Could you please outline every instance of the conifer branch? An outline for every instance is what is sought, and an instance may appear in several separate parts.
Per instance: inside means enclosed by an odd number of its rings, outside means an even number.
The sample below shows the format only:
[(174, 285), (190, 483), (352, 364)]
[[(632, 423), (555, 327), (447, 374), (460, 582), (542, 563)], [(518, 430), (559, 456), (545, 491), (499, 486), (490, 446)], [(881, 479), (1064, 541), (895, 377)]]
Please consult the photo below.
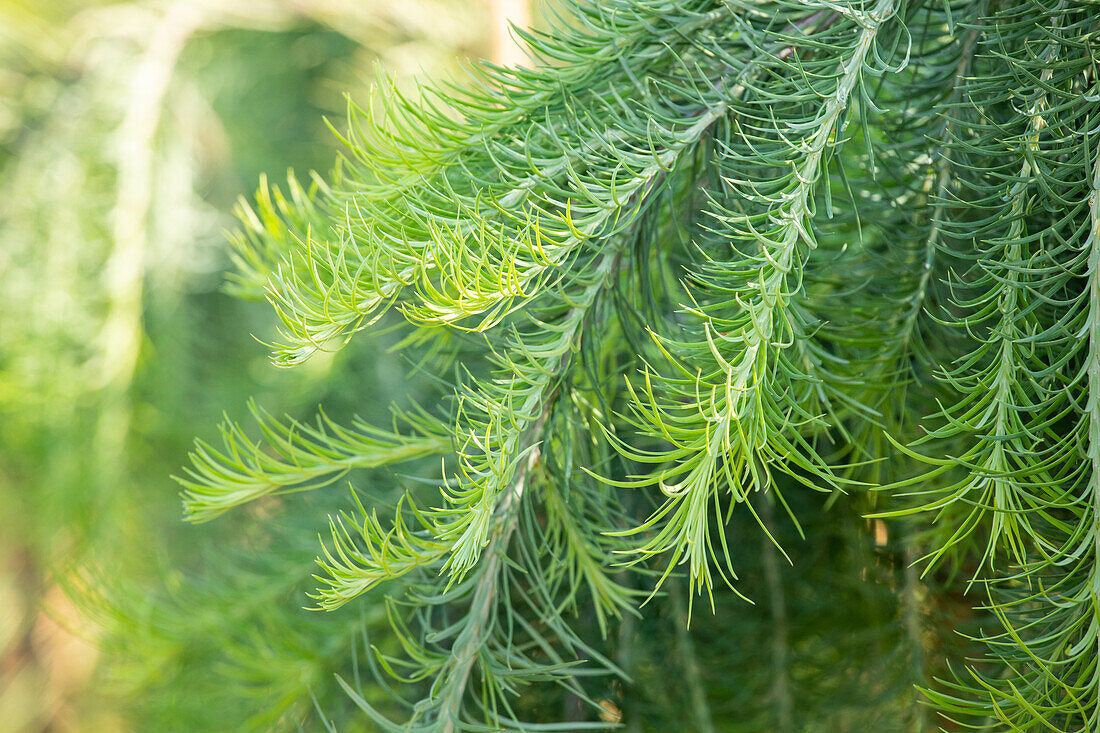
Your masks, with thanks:
[[(636, 425), (654, 437), (669, 440), (673, 448), (646, 453), (624, 448), (624, 455), (646, 463), (673, 464), (632, 484), (659, 483), (668, 500), (638, 531), (657, 529), (637, 550), (642, 557), (669, 552), (666, 577), (681, 560), (688, 561), (692, 590), (712, 589), (711, 559), (728, 569), (731, 578), (735, 577), (727, 547), (723, 546), (720, 554), (712, 547), (707, 513), (717, 509), (718, 487), (725, 484), (738, 502), (746, 500), (751, 489), (766, 490), (771, 486), (769, 465), (789, 461), (829, 482), (829, 471), (814, 459), (800, 455), (806, 451), (804, 440), (786, 437), (794, 420), (818, 421), (804, 405), (770, 405), (778, 391), (773, 383), (782, 342), (791, 337), (792, 289), (802, 273), (801, 248), (816, 246), (811, 227), (813, 192), (822, 174), (826, 155), (836, 144), (842, 115), (862, 75), (877, 33), (894, 12), (893, 0), (880, 0), (871, 11), (853, 18), (861, 29), (849, 53), (838, 58), (839, 72), (833, 92), (826, 94), (814, 117), (778, 132), (779, 136), (810, 132), (792, 146), (799, 154), (786, 187), (767, 198), (766, 230), (758, 227), (751, 218), (720, 210), (714, 213), (715, 223), (758, 244), (761, 254), (731, 266), (714, 262), (710, 270), (694, 275), (701, 288), (728, 295), (717, 306), (685, 305), (685, 311), (703, 322), (700, 343), (660, 343), (665, 356), (677, 364), (681, 374), (674, 378), (661, 377), (659, 383), (670, 395), (659, 399), (647, 372), (644, 389), (631, 388)], [(733, 316), (723, 316), (718, 308), (728, 308), (728, 299), (734, 299), (738, 307)], [(739, 288), (731, 282), (741, 268), (749, 273)], [(693, 359), (674, 357), (676, 347)]]
[(357, 550), (349, 533), (333, 524), (334, 549), (320, 564), (329, 574), (317, 596), (323, 608), (333, 610), (390, 577), (402, 576), (414, 568), (432, 564), (444, 554), (456, 580), (476, 565), (485, 545), (511, 536), (512, 529), (501, 534), (500, 525), (513, 526), (519, 517), (519, 500), (532, 457), (536, 456), (547, 416), (590, 307), (614, 271), (619, 256), (613, 251), (602, 255), (580, 297), (567, 299), (572, 304), (559, 325), (546, 331), (554, 338), (536, 351), (530, 350), (521, 356), (530, 361), (510, 360), (501, 363), (512, 372), (502, 386), (464, 392), (463, 414), (468, 422), (460, 422), (455, 431), (469, 437), (458, 453), (464, 485), (461, 491), (444, 491), (450, 507), (425, 514), (413, 508), (425, 537), (408, 530), (398, 519), (392, 531), (383, 531), (376, 519), (365, 517), (359, 534), (367, 549)]
[[(541, 405), (541, 411), (531, 425), (522, 420), (512, 420), (514, 444), (505, 443), (503, 450), (514, 450), (522, 462), (519, 468), (506, 474), (506, 489), (491, 494), (486, 541), (475, 547), (482, 562), (477, 565), (473, 585), (457, 592), (470, 597), (470, 604), (449, 653), (434, 670), (433, 696), (419, 704), (412, 723), (423, 717), (429, 729), (451, 732), (460, 727), (474, 665), (486, 665), (486, 647), (498, 622), (496, 608), (509, 545), (518, 524), (531, 472), (540, 459), (538, 445), (555, 396), (539, 392), (532, 405)], [(439, 520), (422, 520), (422, 526), (441, 539), (414, 535), (399, 524), (383, 536), (375, 518), (364, 524), (362, 535), (369, 548), (365, 551), (355, 550), (346, 534), (338, 538), (334, 527), (337, 559), (326, 548), (326, 560), (320, 564), (329, 572), (317, 596), (323, 608), (333, 609), (384, 581), (403, 575), (416, 567), (428, 566), (450, 553), (444, 568), (452, 564), (458, 542), (439, 527)], [(601, 256), (593, 278), (563, 319), (560, 342), (542, 352), (547, 368), (540, 370), (545, 382), (535, 382), (544, 390), (555, 391), (588, 311), (619, 262), (614, 250)], [(446, 516), (450, 513), (438, 510), (434, 513)], [(524, 440), (538, 441), (524, 446)]]
[(220, 428), (224, 448), (220, 450), (201, 440), (197, 440), (184, 476), (174, 478), (184, 489), (185, 518), (194, 522), (206, 522), (233, 508), (267, 495), (311, 490), (332, 484), (353, 469), (376, 467), (449, 451), (451, 447), (450, 437), (436, 433), (425, 423), (413, 423), (419, 434), (408, 436), (375, 428), (357, 418), (351, 428), (340, 427), (321, 412), (315, 427), (290, 419), (281, 423), (251, 402), (249, 406), (263, 439), (252, 441), (239, 425), (227, 419)]
[[(949, 193), (956, 184), (952, 177), (952, 170), (949, 147), (956, 138), (959, 121), (956, 116), (949, 114), (934, 153), (935, 161), (932, 190), (933, 207), (928, 216), (929, 230), (923, 244), (923, 259), (920, 265), (920, 275), (909, 299), (909, 310), (905, 317), (896, 343), (899, 356), (904, 359), (909, 353), (909, 348), (925, 306), (935, 270), (935, 266), (942, 233), (942, 224), (950, 202)], [(979, 36), (979, 28), (975, 27), (968, 30), (960, 45), (958, 62), (955, 68), (950, 94), (945, 101), (945, 105), (953, 105), (961, 99), (966, 79), (972, 65), (975, 44)]]
[[(275, 346), (279, 364), (291, 365), (371, 324), (394, 302), (414, 322), (486, 330), (552, 283), (585, 242), (621, 232), (645, 207), (647, 196), (664, 171), (674, 166), (724, 111), (721, 99), (709, 100), (688, 115), (672, 107), (641, 117), (616, 97), (603, 102), (602, 119), (576, 117), (571, 110), (583, 99), (590, 102), (599, 87), (563, 94), (567, 79), (606, 73), (586, 64), (554, 70), (489, 69), (472, 80), (506, 98), (520, 100), (521, 110), (538, 100), (544, 109), (557, 109), (580, 130), (520, 118), (514, 108), (499, 109), (497, 98), (471, 91), (444, 104), (467, 117), (457, 123), (435, 108), (435, 98), (416, 107), (392, 89), (376, 99), (380, 111), (366, 128), (358, 123), (366, 113), (352, 107), (352, 132), (346, 141), (352, 157), (331, 188), (329, 206), (334, 206), (335, 231), (330, 239), (307, 238), (273, 269), (267, 292), (283, 321), (282, 343)], [(642, 6), (630, 9), (639, 31), (668, 21)], [(679, 28), (669, 31), (669, 46), (654, 39), (652, 49), (673, 56), (686, 39)], [(573, 33), (565, 38), (597, 52), (598, 31), (590, 37)], [(692, 28), (704, 25), (722, 14), (708, 14), (688, 22)], [(528, 148), (521, 157), (506, 146), (514, 138)], [(625, 129), (647, 139), (646, 148), (636, 148)], [(418, 173), (395, 181), (391, 167)], [(451, 167), (473, 172), (473, 179), (451, 176)], [(549, 47), (541, 44), (535, 51), (549, 53)]]
[[(1033, 171), (1031, 159), (1025, 153), (1018, 173), (1012, 177), (1007, 197), (1008, 211), (998, 220), (1009, 223), (1004, 233), (981, 242), (987, 249), (975, 287), (985, 287), (985, 292), (957, 304), (978, 314), (966, 324), (972, 329), (982, 320), (996, 318), (987, 335), (956, 370), (944, 370), (942, 379), (963, 393), (964, 398), (950, 408), (945, 427), (931, 432), (921, 442), (947, 439), (965, 431), (976, 438), (972, 447), (954, 460), (967, 471), (961, 480), (940, 490), (940, 497), (922, 506), (920, 510), (943, 512), (958, 501), (969, 506), (949, 537), (929, 556), (933, 563), (971, 536), (989, 514), (990, 528), (982, 563), (993, 561), (1002, 546), (1021, 564), (1028, 552), (1026, 537), (1041, 537), (1031, 525), (1031, 515), (1042, 508), (1043, 500), (1032, 493), (1031, 484), (1045, 481), (1042, 466), (1027, 459), (1036, 449), (1035, 431), (1026, 426), (1025, 414), (1046, 411), (1020, 384), (1020, 364), (1026, 362), (1030, 327), (1024, 292), (1028, 285), (1028, 264), (1032, 257), (1026, 250), (1025, 222)], [(1060, 42), (1054, 39), (1039, 56), (1045, 66), (1038, 79), (1038, 95), (1028, 111), (1027, 128), (1020, 145), (1034, 147), (1044, 126), (1045, 91)], [(929, 478), (943, 473), (944, 465), (937, 459)], [(894, 515), (910, 512), (899, 509)]]
[[(1083, 575), (1076, 586), (1062, 580), (1061, 604), (1071, 604), (1075, 618), (1063, 624), (1060, 630), (1066, 636), (1064, 670), (1076, 672), (1073, 676), (1066, 674), (1053, 681), (1055, 689), (1062, 688), (1079, 711), (1084, 730), (1100, 729), (1100, 678), (1096, 674), (1100, 656), (1100, 391), (1100, 145), (1096, 156), (1092, 161), (1092, 177), (1088, 193), (1088, 236), (1083, 246), (1088, 258), (1086, 286), (1088, 301), (1084, 336), (1087, 342), (1084, 372), (1086, 379), (1081, 431), (1085, 457), (1088, 463), (1081, 523), (1091, 535), (1091, 557), (1078, 559), (1078, 567), (1070, 570), (1070, 577), (1077, 573)], [(1042, 643), (1041, 637), (1030, 643)]]
[[(1091, 514), (1084, 515), (1093, 526), (1093, 553), (1091, 573), (1091, 591), (1088, 598), (1082, 598), (1080, 603), (1091, 609), (1090, 632), (1096, 643), (1096, 659), (1100, 661), (1100, 525), (1100, 440), (1100, 145), (1092, 166), (1093, 175), (1089, 195), (1089, 234), (1084, 246), (1089, 253), (1088, 278), (1088, 344), (1087, 361), (1088, 387), (1086, 409), (1088, 413), (1088, 434), (1086, 455), (1090, 463)], [(1094, 675), (1093, 697), (1096, 702), (1090, 723), (1095, 727), (1100, 727), (1100, 683)]]
[(586, 522), (582, 516), (573, 516), (577, 500), (568, 501), (554, 480), (546, 481), (542, 496), (545, 503), (546, 543), (550, 548), (563, 547), (568, 569), (566, 578), (569, 590), (568, 603), (575, 603), (577, 591), (583, 584), (590, 593), (601, 636), (606, 637), (608, 632), (609, 616), (621, 620), (622, 611), (633, 612), (633, 593), (614, 579), (605, 565), (603, 548), (595, 544), (585, 532)]
[[(1003, 473), (989, 477), (1011, 488), (1015, 505), (994, 505), (991, 499), (957, 511), (963, 520), (954, 536), (959, 538), (977, 512), (998, 511), (1008, 515), (990, 528), (983, 561), (992, 556), (997, 544), (1010, 546), (1012, 565), (984, 568), (989, 611), (1002, 630), (981, 635), (996, 669), (968, 668), (965, 681), (944, 683), (929, 695), (945, 713), (979, 718), (979, 725), (1082, 731), (1095, 730), (1100, 712), (1095, 671), (1097, 622), (1094, 493), (1090, 401), (1094, 399), (1091, 378), (1095, 224), (1096, 154), (1083, 131), (1096, 119), (1092, 114), (1074, 115), (1064, 103), (1096, 92), (1091, 71), (1078, 78), (1075, 69), (1093, 68), (1095, 61), (1078, 53), (1082, 40), (1096, 28), (1061, 1), (1050, 5), (1039, 53), (1015, 51), (1001, 73), (1032, 90), (1023, 109), (1013, 110), (1024, 131), (1010, 139), (1019, 155), (1011, 162), (1018, 173), (1006, 179), (1011, 198), (997, 205), (1006, 215), (993, 217), (979, 235), (1000, 226), (1007, 235), (986, 237), (1004, 257), (999, 263), (982, 250), (980, 259), (990, 275), (976, 279), (986, 291), (960, 303), (975, 310), (968, 327), (995, 318), (988, 336), (950, 377), (950, 385), (964, 397), (948, 411), (954, 422), (932, 434), (941, 440), (951, 436), (969, 437), (977, 424), (976, 444), (995, 456), (999, 450), (1012, 459)], [(994, 390), (995, 398), (1012, 399), (1002, 423), (978, 422), (996, 413), (991, 403), (971, 397), (984, 386), (981, 374), (993, 371), (1010, 386)], [(987, 171), (1005, 154), (997, 133), (980, 136), (969, 152)], [(1014, 349), (1004, 349), (1004, 314), (982, 303), (1004, 303), (1009, 289), (1015, 293)], [(972, 477), (990, 473), (974, 446), (960, 463)], [(999, 27), (1002, 39), (1031, 31), (1011, 21)], [(1072, 363), (1057, 387), (1045, 376)], [(987, 186), (972, 184), (984, 197), (978, 201), (997, 200)], [(977, 358), (986, 343), (991, 344), (987, 363)]]
[(540, 443), (548, 407), (553, 404), (563, 374), (567, 369), (588, 312), (616, 268), (619, 255), (613, 250), (601, 256), (587, 284), (578, 297), (566, 299), (572, 304), (560, 324), (546, 329), (557, 337), (523, 355), (531, 361), (510, 361), (511, 380), (503, 391), (485, 390), (463, 394), (463, 411), (474, 420), (466, 445), (459, 452), (463, 483), (461, 492), (447, 492), (448, 503), (462, 511), (450, 510), (457, 518), (439, 526), (439, 538), (452, 542), (452, 555), (448, 564), (457, 578), (475, 565), (489, 534), (499, 497), (513, 481), (517, 464)]
[(471, 673), (480, 651), (487, 641), (491, 624), (497, 619), (492, 607), (498, 602), (500, 574), (509, 543), (518, 523), (519, 507), (526, 489), (527, 476), (539, 458), (537, 449), (529, 453), (524, 466), (515, 478), (510, 490), (500, 503), (499, 511), (504, 518), (486, 548), (487, 558), (474, 590), (468, 615), (471, 621), (458, 636), (452, 649), (451, 662), (439, 675), (444, 691), (440, 705), (439, 719), (442, 723), (442, 733), (453, 733), (460, 718)]
[[(439, 495), (406, 494), (390, 518), (356, 500), (355, 511), (331, 515), (320, 555), (316, 605), (328, 611), (385, 591), (391, 632), (369, 660), (376, 674), (423, 687), (403, 726), (357, 683), (342, 686), (375, 726), (388, 731), (581, 730), (621, 718), (640, 731), (645, 715), (683, 693), (699, 729), (716, 728), (731, 686), (747, 690), (743, 726), (758, 718), (792, 729), (801, 716), (858, 727), (861, 712), (911, 702), (900, 681), (923, 683), (949, 645), (941, 628), (922, 622), (944, 594), (984, 589), (989, 601), (972, 612), (987, 657), (925, 692), (941, 713), (980, 728), (1093, 732), (1100, 724), (1100, 600), (1100, 150), (1096, 149), (1097, 21), (1083, 6), (1065, 0), (716, 3), (712, 0), (578, 0), (567, 5), (577, 18), (547, 34), (522, 32), (533, 68), (477, 67), (465, 89), (441, 84), (406, 96), (386, 80), (366, 108), (350, 107), (345, 158), (329, 178), (259, 193), (236, 244), (242, 295), (265, 291), (283, 319), (276, 360), (292, 365), (399, 310), (409, 352), (455, 341), (474, 355), (450, 380), (455, 400), (394, 430), (278, 422), (259, 414), (263, 445), (227, 422), (221, 450), (199, 442), (183, 483), (192, 520), (202, 521), (254, 497), (325, 486), (355, 468), (445, 454)], [(827, 506), (907, 518), (904, 582), (891, 569), (860, 590), (861, 607), (842, 619), (783, 587), (778, 565), (786, 539), (834, 522), (801, 487), (832, 493)], [(812, 679), (846, 644), (858, 635), (871, 689), (859, 704)], [(747, 546), (761, 552), (752, 577), (769, 594), (771, 610), (730, 612), (712, 577), (739, 584), (733, 561)], [(736, 643), (737, 654), (772, 658), (770, 678), (745, 686), (705, 667)], [(804, 534), (814, 552), (856, 556), (855, 572), (870, 575), (876, 564), (847, 533)], [(703, 587), (720, 620), (712, 649), (695, 643), (683, 624)], [(684, 658), (685, 685), (653, 685), (654, 665), (631, 662), (671, 652)], [(639, 595), (662, 604), (665, 582), (672, 582), (671, 613), (632, 618)], [(931, 568), (951, 558), (951, 571), (926, 584), (911, 564), (927, 544)], [(628, 673), (637, 681), (596, 695), (589, 676)], [(597, 646), (618, 621), (619, 669)], [(841, 577), (792, 562), (799, 583)], [(732, 545), (745, 525), (762, 528), (760, 544)], [(689, 594), (686, 613), (675, 588), (683, 565)], [(569, 720), (526, 723), (563, 707)], [(923, 728), (923, 714), (895, 717)], [(547, 704), (540, 684), (558, 687)]]
[[(431, 535), (431, 523), (406, 496), (396, 508), (391, 528), (385, 529), (375, 513), (368, 513), (356, 499), (362, 518), (361, 522), (345, 515), (330, 519), (331, 547), (322, 543), (323, 557), (315, 561), (325, 573), (324, 577), (314, 576), (323, 586), (311, 596), (322, 610), (334, 610), (388, 581), (399, 579), (411, 572), (433, 565), (447, 556), (449, 544), (437, 540)], [(411, 529), (408, 525), (403, 510), (407, 502), (416, 524)], [(355, 536), (346, 527), (350, 524), (356, 528)]]

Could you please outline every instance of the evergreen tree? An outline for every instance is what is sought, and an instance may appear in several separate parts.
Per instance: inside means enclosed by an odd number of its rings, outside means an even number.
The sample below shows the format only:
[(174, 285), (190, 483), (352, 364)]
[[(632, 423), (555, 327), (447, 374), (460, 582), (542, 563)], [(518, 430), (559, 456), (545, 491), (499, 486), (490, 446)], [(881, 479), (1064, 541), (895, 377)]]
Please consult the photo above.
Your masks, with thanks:
[[(425, 85), (413, 99), (382, 78), (364, 106), (351, 106), (343, 154), (330, 176), (261, 192), (235, 240), (240, 294), (267, 296), (282, 321), (273, 359), (288, 367), (377, 331), (395, 335), (410, 373), (430, 375), (451, 392), (448, 399), (395, 402), (388, 424), (278, 421), (258, 411), (258, 438), (233, 422), (222, 426), (223, 446), (199, 442), (182, 479), (187, 518), (200, 523), (263, 497), (326, 488), (309, 501), (330, 508), (312, 604), (334, 640), (361, 631), (334, 669), (361, 725), (380, 730), (580, 730), (622, 722), (630, 730), (921, 730), (937, 724), (989, 730), (1100, 731), (1100, 90), (1097, 72), (1100, 6), (1084, 0), (761, 0), (575, 0), (547, 32), (520, 31), (531, 63), (513, 68), (479, 64), (464, 83)], [(400, 499), (388, 502), (375, 477), (347, 494), (333, 487), (353, 470), (401, 464)], [(943, 716), (935, 724), (912, 687)]]

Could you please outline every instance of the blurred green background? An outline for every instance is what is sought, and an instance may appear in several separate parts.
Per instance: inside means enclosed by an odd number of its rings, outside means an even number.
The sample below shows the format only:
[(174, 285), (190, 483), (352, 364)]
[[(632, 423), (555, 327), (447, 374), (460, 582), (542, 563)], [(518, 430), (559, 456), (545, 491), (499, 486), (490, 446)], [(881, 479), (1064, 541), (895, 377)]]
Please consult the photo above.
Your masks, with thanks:
[[(497, 14), (517, 11), (488, 0), (191, 0), (107, 3), (70, 0), (0, 0), (0, 731), (229, 730), (294, 726), (314, 704), (341, 705), (324, 697), (338, 649), (318, 649), (317, 615), (302, 611), (316, 547), (315, 529), (294, 532), (296, 520), (317, 527), (320, 514), (304, 499), (278, 529), (259, 536), (246, 515), (201, 527), (183, 526), (174, 474), (178, 472), (196, 435), (214, 440), (222, 413), (245, 418), (250, 396), (271, 412), (307, 417), (322, 403), (332, 415), (381, 415), (398, 390), (413, 388), (395, 360), (377, 360), (378, 342), (286, 372), (271, 367), (261, 340), (274, 332), (267, 304), (237, 301), (222, 292), (229, 259), (225, 236), (238, 197), (253, 192), (262, 173), (279, 182), (288, 171), (328, 170), (338, 144), (322, 117), (342, 125), (345, 90), (361, 99), (379, 67), (411, 87), (413, 77), (456, 75), (463, 58), (506, 54), (490, 36)], [(327, 622), (361, 629), (361, 618), (346, 615)], [(299, 569), (289, 587), (283, 577), (288, 563)], [(264, 628), (290, 628), (290, 632), (265, 636)], [(250, 511), (279, 512), (271, 503)]]

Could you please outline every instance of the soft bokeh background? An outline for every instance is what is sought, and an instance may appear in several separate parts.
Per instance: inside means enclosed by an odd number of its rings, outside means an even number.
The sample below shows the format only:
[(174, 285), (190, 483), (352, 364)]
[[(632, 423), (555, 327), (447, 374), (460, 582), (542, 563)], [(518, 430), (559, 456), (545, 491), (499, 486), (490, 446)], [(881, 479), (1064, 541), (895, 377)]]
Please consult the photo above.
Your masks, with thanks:
[[(178, 472), (195, 435), (214, 438), (221, 415), (245, 416), (250, 396), (275, 413), (309, 416), (321, 402), (334, 415), (377, 412), (407, 384), (401, 368), (375, 358), (377, 344), (284, 372), (271, 367), (259, 339), (272, 333), (273, 319), (265, 304), (236, 301), (222, 291), (229, 260), (224, 230), (233, 226), (232, 210), (239, 195), (252, 193), (264, 172), (278, 182), (290, 167), (301, 174), (330, 167), (338, 143), (321, 118), (342, 124), (345, 90), (361, 99), (379, 66), (409, 86), (415, 76), (454, 75), (465, 57), (515, 58), (501, 19), (525, 14), (525, 0), (189, 0), (110, 3), (74, 0), (0, 0), (0, 731), (227, 730), (268, 727), (300, 718), (325, 652), (310, 647), (311, 615), (301, 613), (301, 590), (252, 585), (263, 569), (225, 570), (227, 546), (247, 566), (261, 542), (279, 546), (278, 562), (299, 562), (307, 580), (316, 536), (306, 531), (299, 547), (248, 535), (247, 524), (231, 521), (201, 528), (183, 526), (173, 473)], [(280, 639), (286, 650), (253, 643), (247, 660), (222, 660), (217, 652), (264, 628), (290, 622), (301, 636)], [(210, 628), (218, 604), (230, 604), (236, 628)], [(212, 564), (227, 574), (203, 585)], [(238, 687), (224, 684), (225, 666)]]

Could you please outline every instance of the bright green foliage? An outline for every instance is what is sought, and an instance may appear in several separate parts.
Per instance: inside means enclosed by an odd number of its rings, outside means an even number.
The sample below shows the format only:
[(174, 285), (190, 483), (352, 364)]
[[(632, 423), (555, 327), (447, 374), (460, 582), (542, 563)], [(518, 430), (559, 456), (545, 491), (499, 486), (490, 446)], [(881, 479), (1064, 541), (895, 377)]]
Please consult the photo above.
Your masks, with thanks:
[[(781, 2), (611, 0), (573, 3), (548, 33), (524, 32), (530, 67), (477, 66), (463, 85), (439, 84), (408, 98), (384, 79), (364, 107), (351, 106), (345, 154), (329, 178), (260, 194), (236, 242), (242, 292), (267, 294), (282, 322), (273, 358), (288, 367), (386, 322), (397, 324), (410, 365), (447, 379), (454, 397), (428, 409), (394, 406), (394, 427), (282, 424), (260, 414), (262, 443), (228, 423), (224, 451), (199, 443), (185, 486), (189, 517), (205, 520), (254, 496), (324, 486), (356, 466), (377, 466), (435, 453), (442, 475), (422, 470), (392, 512), (356, 494), (356, 511), (333, 516), (320, 550), (317, 607), (377, 609), (384, 592), (391, 628), (374, 633), (366, 664), (417, 702), (377, 702), (377, 686), (340, 682), (371, 724), (385, 730), (580, 730), (622, 719), (630, 730), (669, 729), (685, 704), (697, 730), (921, 730), (932, 724), (910, 691), (915, 682), (943, 715), (982, 730), (1100, 731), (1100, 52), (1100, 6), (1082, 0)], [(829, 681), (861, 665), (867, 673), (861, 691)], [(855, 596), (815, 609), (811, 589)], [(765, 706), (740, 695), (766, 679)], [(869, 527), (854, 517), (909, 517)], [(682, 686), (681, 701), (646, 706)]]

